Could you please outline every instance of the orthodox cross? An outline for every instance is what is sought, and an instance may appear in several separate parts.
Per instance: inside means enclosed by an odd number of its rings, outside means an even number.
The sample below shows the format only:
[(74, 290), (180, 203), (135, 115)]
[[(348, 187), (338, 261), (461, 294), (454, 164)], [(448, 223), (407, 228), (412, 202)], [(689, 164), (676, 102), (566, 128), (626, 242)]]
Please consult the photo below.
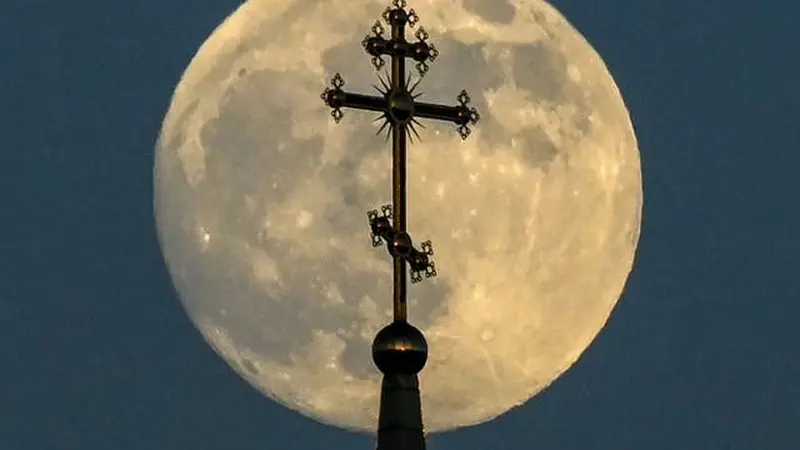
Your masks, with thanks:
[[(462, 139), (466, 139), (470, 133), (469, 124), (476, 124), (480, 117), (475, 108), (469, 106), (470, 98), (464, 89), (457, 97), (458, 106), (448, 106), (414, 101), (422, 94), (413, 92), (428, 70), (427, 61), (433, 62), (439, 54), (436, 48), (427, 42), (428, 34), (421, 26), (415, 33), (418, 42), (408, 42), (405, 38), (405, 25), (413, 28), (420, 19), (414, 10), (405, 11), (406, 0), (393, 0), (393, 7), (387, 7), (381, 16), (391, 27), (391, 39), (383, 38), (385, 30), (379, 19), (373, 26), (372, 34), (365, 37), (361, 45), (370, 56), (375, 70), (380, 70), (385, 64), (383, 56), (391, 56), (391, 78), (387, 81), (379, 77), (382, 87), (372, 86), (382, 95), (372, 96), (343, 91), (344, 81), (338, 72), (331, 81), (332, 88), (326, 88), (320, 97), (332, 109), (331, 115), (337, 124), (343, 116), (342, 108), (350, 108), (381, 113), (376, 120), (385, 120), (378, 133), (390, 125), (393, 145), (392, 159), (393, 165), (392, 177), (393, 193), (392, 205), (382, 206), (380, 216), (377, 210), (368, 211), (368, 216), (373, 247), (378, 247), (384, 240), (394, 263), (394, 280), (393, 301), (395, 322), (407, 320), (406, 298), (407, 294), (406, 262), (410, 266), (412, 284), (421, 281), (424, 276), (428, 278), (436, 275), (435, 265), (429, 257), (433, 254), (431, 241), (421, 243), (421, 251), (415, 248), (406, 228), (406, 148), (409, 129), (419, 138), (414, 125), (424, 126), (417, 121), (416, 117), (454, 122)], [(415, 60), (419, 78), (412, 86), (406, 76), (405, 61), (406, 57)]]

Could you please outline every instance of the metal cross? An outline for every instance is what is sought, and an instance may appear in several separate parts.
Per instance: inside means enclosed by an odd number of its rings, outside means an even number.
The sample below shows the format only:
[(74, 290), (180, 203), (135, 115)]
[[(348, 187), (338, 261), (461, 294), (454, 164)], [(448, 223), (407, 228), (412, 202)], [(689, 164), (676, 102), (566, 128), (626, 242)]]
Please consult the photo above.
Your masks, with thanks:
[[(421, 243), (421, 251), (415, 249), (406, 228), (406, 148), (409, 129), (419, 138), (414, 125), (424, 126), (417, 121), (416, 117), (454, 122), (462, 139), (466, 139), (471, 131), (468, 125), (477, 123), (480, 117), (475, 108), (469, 106), (470, 98), (464, 89), (457, 97), (458, 106), (448, 106), (414, 101), (421, 93), (414, 94), (414, 90), (428, 70), (427, 61), (433, 62), (439, 54), (432, 44), (427, 43), (428, 34), (421, 26), (416, 32), (417, 42), (408, 42), (405, 38), (405, 26), (413, 27), (420, 21), (414, 9), (405, 10), (406, 0), (393, 0), (393, 7), (387, 7), (382, 16), (385, 22), (391, 26), (391, 39), (383, 38), (385, 29), (379, 20), (372, 26), (372, 34), (365, 37), (361, 45), (370, 56), (376, 70), (380, 70), (384, 65), (383, 55), (391, 56), (391, 77), (388, 82), (379, 76), (382, 87), (372, 86), (382, 95), (372, 96), (343, 91), (344, 81), (338, 72), (331, 81), (332, 88), (326, 88), (320, 97), (332, 109), (331, 114), (337, 124), (343, 116), (342, 108), (351, 108), (382, 113), (376, 120), (385, 120), (378, 133), (390, 125), (393, 144), (393, 204), (383, 206), (381, 216), (376, 209), (368, 212), (373, 247), (380, 246), (384, 240), (394, 263), (394, 284), (393, 301), (395, 321), (407, 321), (406, 299), (407, 293), (406, 263), (410, 264), (412, 284), (421, 281), (424, 273), (426, 279), (436, 275), (435, 264), (428, 258), (434, 253), (430, 241)], [(405, 58), (415, 59), (420, 78), (412, 85), (406, 78)]]

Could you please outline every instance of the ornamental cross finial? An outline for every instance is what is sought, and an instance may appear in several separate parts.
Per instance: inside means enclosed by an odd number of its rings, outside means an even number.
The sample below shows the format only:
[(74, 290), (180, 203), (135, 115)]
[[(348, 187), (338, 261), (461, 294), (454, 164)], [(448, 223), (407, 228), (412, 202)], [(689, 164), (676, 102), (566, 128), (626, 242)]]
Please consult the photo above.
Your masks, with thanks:
[[(362, 40), (363, 49), (372, 57), (372, 63), (377, 71), (385, 66), (384, 56), (391, 57), (391, 75), (386, 78), (379, 76), (381, 86), (373, 86), (380, 96), (372, 96), (347, 92), (342, 89), (345, 83), (341, 75), (337, 72), (331, 80), (331, 87), (325, 89), (321, 98), (331, 109), (331, 115), (337, 124), (343, 117), (343, 107), (381, 113), (376, 120), (385, 121), (377, 133), (386, 129), (387, 140), (391, 132), (393, 143), (393, 204), (384, 206), (381, 215), (375, 210), (368, 213), (373, 245), (378, 247), (384, 240), (394, 261), (394, 321), (406, 321), (406, 280), (405, 263), (410, 264), (412, 282), (419, 282), (424, 277), (436, 276), (435, 266), (429, 257), (434, 253), (430, 241), (422, 242), (421, 251), (416, 250), (406, 230), (406, 143), (409, 129), (419, 139), (415, 126), (424, 127), (416, 118), (424, 118), (451, 122), (457, 125), (457, 130), (462, 139), (466, 139), (471, 133), (469, 126), (477, 123), (480, 118), (476, 108), (469, 106), (471, 99), (464, 89), (457, 97), (458, 105), (448, 106), (415, 101), (423, 93), (415, 93), (415, 89), (439, 53), (433, 44), (427, 42), (429, 36), (422, 26), (415, 31), (416, 42), (408, 42), (405, 37), (405, 27), (414, 28), (420, 20), (414, 9), (406, 10), (406, 0), (393, 0), (393, 7), (387, 7), (381, 18), (391, 27), (389, 39), (382, 36), (387, 32), (380, 20), (372, 26), (372, 33)], [(410, 77), (406, 77), (405, 58), (415, 60), (419, 78), (412, 85)]]

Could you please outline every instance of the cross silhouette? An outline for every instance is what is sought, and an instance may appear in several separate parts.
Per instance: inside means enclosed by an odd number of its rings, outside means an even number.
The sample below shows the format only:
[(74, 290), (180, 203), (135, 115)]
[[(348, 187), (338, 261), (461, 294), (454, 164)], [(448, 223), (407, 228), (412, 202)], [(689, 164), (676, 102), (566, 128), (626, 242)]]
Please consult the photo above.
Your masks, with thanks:
[[(427, 42), (429, 34), (421, 27), (415, 32), (418, 42), (408, 42), (405, 38), (405, 25), (413, 28), (420, 20), (414, 9), (405, 11), (406, 0), (393, 0), (393, 7), (387, 7), (381, 16), (391, 27), (391, 39), (383, 38), (385, 30), (379, 19), (372, 27), (372, 34), (365, 37), (361, 45), (370, 56), (375, 70), (380, 70), (385, 64), (383, 56), (391, 56), (391, 77), (388, 81), (379, 76), (382, 87), (372, 86), (382, 95), (372, 96), (342, 91), (345, 81), (338, 72), (331, 81), (332, 88), (326, 88), (320, 97), (331, 109), (331, 115), (337, 124), (343, 116), (342, 107), (382, 113), (376, 120), (385, 120), (378, 133), (390, 125), (393, 144), (393, 203), (381, 208), (382, 215), (376, 209), (368, 212), (372, 243), (377, 248), (384, 240), (394, 263), (394, 290), (393, 294), (394, 320), (406, 322), (407, 316), (406, 298), (407, 294), (406, 262), (410, 266), (412, 284), (421, 281), (423, 277), (429, 278), (436, 275), (435, 265), (429, 257), (434, 254), (431, 241), (422, 242), (420, 251), (416, 249), (406, 229), (406, 148), (409, 129), (419, 138), (414, 125), (424, 126), (416, 120), (417, 117), (451, 122), (457, 125), (457, 130), (463, 140), (471, 134), (469, 124), (475, 125), (480, 117), (476, 109), (468, 105), (471, 101), (466, 91), (462, 90), (457, 97), (458, 106), (448, 106), (415, 101), (422, 94), (413, 92), (429, 68), (427, 61), (433, 62), (439, 54), (436, 48)], [(406, 78), (405, 58), (415, 60), (420, 79), (410, 86), (411, 77)]]

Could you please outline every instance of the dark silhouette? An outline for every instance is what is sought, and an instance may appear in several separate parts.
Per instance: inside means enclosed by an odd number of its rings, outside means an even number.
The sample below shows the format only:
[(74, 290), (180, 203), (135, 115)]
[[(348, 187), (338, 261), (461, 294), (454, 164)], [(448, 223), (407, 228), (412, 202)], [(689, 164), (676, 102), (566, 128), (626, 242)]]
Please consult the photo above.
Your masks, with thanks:
[[(434, 46), (426, 42), (428, 35), (421, 26), (416, 32), (417, 42), (408, 42), (405, 38), (405, 26), (414, 27), (420, 19), (413, 9), (405, 10), (406, 0), (393, 0), (393, 8), (388, 6), (382, 15), (385, 22), (391, 26), (391, 39), (383, 38), (384, 28), (379, 20), (372, 26), (372, 33), (361, 42), (365, 50), (371, 56), (375, 69), (380, 70), (385, 64), (383, 56), (391, 56), (391, 77), (388, 81), (379, 76), (381, 87), (373, 86), (381, 96), (370, 96), (342, 91), (345, 81), (337, 72), (331, 82), (333, 88), (326, 88), (321, 96), (326, 105), (332, 108), (331, 115), (338, 124), (343, 115), (342, 108), (351, 108), (382, 113), (377, 120), (385, 120), (378, 133), (390, 126), (393, 144), (393, 204), (382, 206), (382, 215), (376, 209), (368, 212), (372, 243), (376, 247), (385, 242), (394, 263), (393, 321), (376, 335), (372, 348), (373, 362), (383, 374), (378, 425), (377, 450), (425, 450), (425, 439), (421, 408), (418, 375), (426, 363), (428, 351), (427, 343), (422, 332), (407, 322), (407, 292), (406, 263), (410, 265), (412, 283), (437, 275), (435, 266), (428, 256), (434, 255), (431, 241), (422, 242), (420, 251), (414, 248), (413, 242), (406, 230), (406, 152), (408, 129), (419, 137), (414, 125), (422, 126), (416, 117), (454, 122), (462, 139), (466, 139), (470, 133), (469, 125), (477, 123), (479, 116), (475, 108), (469, 106), (470, 98), (464, 89), (457, 97), (459, 106), (448, 106), (416, 102), (421, 93), (413, 93), (428, 69), (427, 61), (434, 61), (439, 53)], [(410, 87), (410, 77), (406, 78), (405, 58), (414, 59), (420, 78)]]

